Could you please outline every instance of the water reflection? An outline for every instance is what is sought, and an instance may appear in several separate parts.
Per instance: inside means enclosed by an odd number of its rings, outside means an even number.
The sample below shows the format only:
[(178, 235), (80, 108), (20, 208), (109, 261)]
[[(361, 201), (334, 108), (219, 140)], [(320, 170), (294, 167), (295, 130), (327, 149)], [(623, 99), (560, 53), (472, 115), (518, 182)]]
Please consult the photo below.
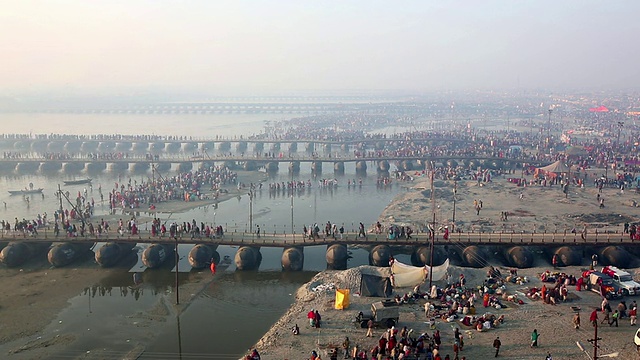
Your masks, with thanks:
[[(237, 358), (251, 346), (289, 307), (295, 298), (295, 293), (300, 285), (310, 280), (317, 273), (308, 271), (298, 272), (250, 272), (225, 273), (216, 277), (192, 303), (187, 310), (155, 335), (156, 340), (148, 345), (141, 359), (156, 359), (158, 354), (174, 354), (174, 358), (178, 358), (180, 354), (189, 354), (194, 357), (198, 354), (203, 357), (232, 359)], [(224, 326), (209, 326), (203, 331), (203, 318), (209, 324), (224, 324)]]
[[(133, 297), (137, 302), (144, 294), (155, 296), (161, 295), (175, 291), (176, 272), (170, 272), (168, 268), (150, 271), (132, 273), (128, 272), (115, 272), (108, 275), (101, 279), (97, 284), (84, 288), (83, 295), (94, 297)], [(191, 282), (191, 273), (178, 273), (178, 280), (181, 286)]]
[[(122, 286), (120, 287), (108, 287), (95, 285), (90, 287), (86, 287), (83, 291), (83, 296), (89, 296), (94, 299), (97, 296), (103, 297), (108, 296), (114, 296), (114, 289), (116, 294), (122, 297), (133, 296), (137, 302), (143, 294), (144, 295), (145, 288), (141, 286), (131, 287)], [(161, 293), (152, 289), (152, 295), (156, 296)]]

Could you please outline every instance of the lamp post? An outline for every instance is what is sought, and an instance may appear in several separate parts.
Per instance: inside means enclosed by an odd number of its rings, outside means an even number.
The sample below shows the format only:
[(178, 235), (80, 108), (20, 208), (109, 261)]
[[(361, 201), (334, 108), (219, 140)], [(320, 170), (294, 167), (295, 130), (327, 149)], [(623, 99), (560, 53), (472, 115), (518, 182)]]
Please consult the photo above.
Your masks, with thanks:
[(175, 245), (174, 251), (175, 255), (176, 271), (175, 277), (176, 297), (176, 305), (180, 305), (179, 298), (179, 261), (178, 242), (178, 238), (177, 233), (175, 237), (174, 236), (175, 241)]
[(593, 360), (596, 360), (598, 357), (598, 340), (599, 340), (603, 339), (598, 337), (598, 321), (595, 322), (594, 331), (594, 337), (595, 338), (587, 340), (593, 344)]
[(430, 258), (429, 281), (429, 289), (431, 289), (433, 280), (433, 264), (434, 250), (436, 230), (436, 205), (434, 181), (435, 173), (435, 163), (431, 160), (431, 195), (433, 216), (431, 241), (430, 248)]
[(456, 210), (457, 184), (457, 180), (454, 180), (453, 199), (453, 203), (452, 226), (452, 231), (455, 231), (455, 226)]
[(250, 212), (249, 216), (250, 224), (250, 232), (254, 231), (253, 230), (253, 190), (254, 189), (250, 189), (249, 194), (248, 192), (250, 203)]
[(550, 108), (548, 110), (548, 134), (547, 141), (550, 148), (551, 134), (551, 115), (553, 110), (554, 109)]
[(588, 353), (582, 344), (578, 341), (576, 343), (579, 349), (585, 353), (590, 359), (595, 360), (599, 358), (614, 358), (619, 356), (619, 352), (609, 353), (611, 354), (598, 355), (598, 341), (603, 339), (598, 337), (598, 321), (596, 321), (594, 328), (594, 339), (588, 339), (587, 341), (593, 344), (593, 357), (590, 357)]
[(290, 187), (291, 193), (291, 206), (290, 204), (291, 210), (291, 234), (295, 233), (294, 232), (294, 193), (295, 189), (294, 182), (294, 176), (293, 169), (291, 169), (291, 183)]
[(617, 143), (618, 147), (620, 143), (620, 136), (622, 127), (623, 129), (624, 123), (625, 122), (619, 122), (621, 121), (617, 122), (618, 128), (617, 139)]

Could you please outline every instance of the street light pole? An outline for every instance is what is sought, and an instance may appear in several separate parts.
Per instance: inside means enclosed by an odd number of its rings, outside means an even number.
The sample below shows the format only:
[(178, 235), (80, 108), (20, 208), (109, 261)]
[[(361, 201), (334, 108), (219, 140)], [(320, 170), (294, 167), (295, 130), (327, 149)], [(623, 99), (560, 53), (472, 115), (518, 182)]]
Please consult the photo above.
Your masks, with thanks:
[(179, 263), (178, 242), (178, 237), (176, 233), (175, 240), (175, 248), (174, 250), (175, 254), (176, 272), (175, 277), (176, 297), (176, 305), (179, 305)]
[(452, 223), (453, 223), (452, 227), (452, 231), (455, 231), (455, 226), (456, 210), (457, 184), (457, 180), (454, 180), (453, 200), (453, 208)]
[(617, 145), (621, 144), (620, 143), (620, 138), (621, 130), (624, 124), (624, 122), (619, 122), (617, 123), (618, 125), (617, 142)]
[(594, 337), (595, 338), (587, 340), (592, 343), (593, 343), (593, 359), (596, 360), (598, 359), (598, 340), (601, 340), (601, 338), (598, 338), (598, 321), (595, 322), (594, 331)]
[(294, 232), (294, 193), (295, 189), (294, 182), (294, 178), (293, 169), (291, 169), (291, 183), (290, 187), (291, 191), (291, 234), (295, 233)]
[(553, 110), (554, 109), (550, 108), (548, 110), (548, 136), (547, 140), (549, 147), (551, 144), (550, 145), (551, 138), (551, 115)]
[(250, 232), (253, 232), (253, 226), (252, 228), (253, 222), (253, 205), (252, 207), (253, 199), (253, 191), (251, 188), (248, 194), (250, 201), (250, 223)]
[(433, 280), (433, 263), (435, 239), (436, 229), (436, 206), (434, 182), (435, 172), (435, 164), (432, 160), (431, 165), (431, 195), (433, 216), (431, 241), (430, 248), (430, 258), (429, 281), (429, 289), (431, 289)]

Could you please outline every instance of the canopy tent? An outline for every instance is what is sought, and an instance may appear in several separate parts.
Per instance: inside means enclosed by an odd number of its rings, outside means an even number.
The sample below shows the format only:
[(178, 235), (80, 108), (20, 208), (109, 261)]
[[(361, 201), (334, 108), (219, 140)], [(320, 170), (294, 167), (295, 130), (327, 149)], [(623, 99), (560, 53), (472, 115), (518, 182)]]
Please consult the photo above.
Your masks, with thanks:
[(395, 287), (412, 287), (422, 283), (429, 277), (429, 271), (432, 271), (432, 281), (438, 281), (444, 279), (446, 275), (449, 265), (449, 258), (442, 265), (433, 267), (433, 269), (428, 266), (417, 267), (405, 264), (395, 260), (394, 261), (391, 267), (392, 277), (392, 285)]
[(542, 167), (536, 169), (535, 174), (536, 175), (537, 175), (541, 172), (546, 173), (552, 176), (556, 176), (557, 174), (564, 173), (569, 173), (571, 168), (567, 166), (559, 160), (549, 165)]

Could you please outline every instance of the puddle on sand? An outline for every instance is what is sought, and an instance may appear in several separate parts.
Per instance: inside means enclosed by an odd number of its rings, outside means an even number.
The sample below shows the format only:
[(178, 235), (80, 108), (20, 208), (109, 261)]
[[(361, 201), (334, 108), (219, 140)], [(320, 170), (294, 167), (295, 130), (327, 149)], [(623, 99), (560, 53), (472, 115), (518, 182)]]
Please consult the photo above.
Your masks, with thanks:
[(156, 359), (161, 355), (177, 358), (181, 355), (196, 355), (212, 359), (223, 359), (240, 358), (289, 308), (295, 299), (295, 293), (300, 286), (310, 280), (317, 272), (236, 272), (222, 274), (209, 284), (180, 317), (179, 321), (174, 317), (170, 319), (154, 341), (149, 344), (140, 359)]
[[(163, 305), (164, 294), (171, 291), (175, 274), (165, 271), (168, 276), (145, 272), (142, 277), (143, 283), (135, 286), (133, 275), (124, 269), (100, 280), (97, 284), (87, 288), (80, 294), (70, 299), (68, 304), (44, 330), (35, 335), (0, 346), (0, 353), (13, 353), (21, 349), (16, 355), (19, 358), (33, 358), (29, 351), (47, 347), (47, 357), (73, 357), (99, 350), (103, 356), (111, 354), (115, 357), (120, 357), (129, 351), (140, 341), (146, 341), (149, 331), (143, 329), (151, 326), (153, 320), (163, 319), (170, 314), (170, 308)], [(65, 349), (61, 351), (54, 348), (54, 344), (65, 344)], [(187, 282), (186, 274), (181, 274), (182, 280)]]

